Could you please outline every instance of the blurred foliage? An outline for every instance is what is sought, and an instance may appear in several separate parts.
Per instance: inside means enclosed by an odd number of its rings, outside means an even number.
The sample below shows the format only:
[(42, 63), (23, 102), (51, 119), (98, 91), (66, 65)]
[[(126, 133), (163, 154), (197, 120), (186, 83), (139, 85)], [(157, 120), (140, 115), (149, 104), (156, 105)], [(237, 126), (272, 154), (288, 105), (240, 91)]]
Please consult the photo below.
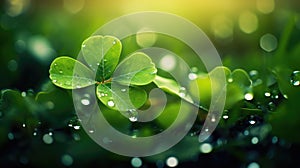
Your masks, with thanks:
[[(72, 100), (71, 92), (56, 87), (49, 80), (49, 68), (52, 61), (59, 55), (66, 55), (76, 58), (80, 50), (81, 43), (99, 27), (113, 18), (136, 11), (153, 10), (175, 13), (190, 20), (199, 26), (211, 39), (222, 57), (227, 74), (228, 88), (226, 109), (217, 128), (211, 137), (203, 143), (198, 142), (199, 131), (207, 114), (205, 110), (199, 109), (198, 117), (189, 134), (178, 144), (167, 151), (155, 156), (140, 158), (144, 167), (168, 167), (167, 160), (174, 156), (179, 162), (178, 167), (198, 167), (202, 166), (215, 167), (226, 165), (233, 167), (291, 167), (300, 164), (298, 157), (300, 149), (300, 136), (297, 129), (300, 125), (299, 108), (300, 88), (299, 84), (300, 58), (300, 25), (299, 2), (290, 0), (286, 1), (263, 0), (251, 1), (200, 1), (192, 0), (188, 2), (177, 0), (142, 2), (136, 0), (130, 1), (113, 1), (59, 0), (49, 1), (27, 0), (7, 0), (0, 2), (0, 45), (0, 86), (1, 90), (0, 109), (0, 167), (133, 167), (132, 158), (117, 155), (103, 149), (93, 141), (81, 127), (80, 122), (76, 116)], [(157, 119), (145, 125), (131, 122), (122, 115), (103, 106), (103, 113), (110, 123), (121, 132), (134, 136), (149, 136), (160, 132), (172, 124), (177, 114), (179, 98), (169, 93), (167, 107)], [(207, 106), (210, 99), (210, 80), (201, 62), (197, 61), (193, 52), (178, 41), (164, 36), (158, 36), (155, 45), (169, 49), (178, 55), (192, 67), (199, 67), (194, 73), (198, 78), (191, 81), (200, 87), (199, 93), (203, 101), (203, 106)], [(133, 37), (129, 37), (121, 42), (130, 45), (124, 46), (120, 59), (143, 46), (152, 45), (152, 41), (142, 44)], [(161, 76), (170, 77), (167, 72), (160, 72)], [(155, 86), (151, 84), (144, 87), (149, 90)], [(184, 76), (189, 76), (190, 72), (183, 72)]]

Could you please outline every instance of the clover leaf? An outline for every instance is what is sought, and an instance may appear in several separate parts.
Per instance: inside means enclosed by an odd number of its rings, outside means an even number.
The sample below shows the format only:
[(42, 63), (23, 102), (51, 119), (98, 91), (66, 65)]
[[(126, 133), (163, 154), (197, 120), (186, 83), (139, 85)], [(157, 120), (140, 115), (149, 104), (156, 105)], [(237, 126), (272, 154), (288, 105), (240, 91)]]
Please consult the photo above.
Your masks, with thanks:
[(215, 76), (212, 74), (217, 72), (218, 71), (224, 72), (227, 82), (226, 80), (226, 99), (225, 108), (228, 109), (232, 108), (234, 105), (240, 101), (245, 99), (252, 100), (253, 96), (252, 89), (252, 82), (249, 76), (245, 71), (241, 69), (237, 69), (233, 71), (232, 71), (226, 67), (217, 67), (208, 73), (206, 73), (198, 74), (198, 78), (190, 83), (190, 87), (192, 90), (190, 91), (192, 96), (197, 92), (199, 93), (200, 99), (200, 104), (206, 107), (209, 107), (211, 99), (212, 83), (213, 83), (216, 88), (212, 88), (218, 90), (218, 83), (211, 77)]
[[(64, 56), (56, 58), (52, 63), (49, 71), (51, 81), (57, 86), (66, 89), (77, 89), (97, 84), (96, 95), (101, 102), (111, 109), (123, 111), (127, 109), (133, 109), (141, 107), (147, 101), (147, 93), (142, 89), (135, 86), (149, 84), (154, 80), (157, 70), (150, 57), (143, 53), (139, 52), (133, 53), (118, 64), (122, 46), (121, 42), (116, 38), (112, 36), (104, 36), (96, 35), (98, 36), (93, 36), (85, 40), (82, 44), (82, 51), (83, 57), (87, 65), (69, 57)], [(77, 70), (74, 71), (75, 65)]]

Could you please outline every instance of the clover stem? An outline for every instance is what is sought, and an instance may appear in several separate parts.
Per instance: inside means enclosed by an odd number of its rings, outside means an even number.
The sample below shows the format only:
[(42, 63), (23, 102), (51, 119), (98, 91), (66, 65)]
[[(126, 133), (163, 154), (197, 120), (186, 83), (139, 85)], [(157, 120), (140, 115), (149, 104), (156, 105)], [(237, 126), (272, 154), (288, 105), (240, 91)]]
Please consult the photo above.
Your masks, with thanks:
[(106, 84), (111, 82), (112, 80), (112, 78), (109, 78), (111, 79), (104, 80), (100, 82), (97, 81), (96, 84)]

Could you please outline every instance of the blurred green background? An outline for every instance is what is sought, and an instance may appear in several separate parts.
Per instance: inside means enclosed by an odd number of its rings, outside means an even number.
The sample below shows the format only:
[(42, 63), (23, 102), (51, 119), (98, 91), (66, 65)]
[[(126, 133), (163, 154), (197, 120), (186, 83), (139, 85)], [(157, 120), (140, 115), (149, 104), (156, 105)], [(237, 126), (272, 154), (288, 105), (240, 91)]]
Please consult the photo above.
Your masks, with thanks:
[[(174, 0), (153, 1), (129, 0), (104, 1), (96, 0), (54, 0), (50, 1), (26, 0), (5, 0), (0, 2), (0, 35), (1, 39), (0, 52), (0, 85), (1, 93), (0, 116), (0, 167), (139, 167), (172, 167), (174, 160), (179, 162), (177, 167), (217, 167), (222, 166), (255, 168), (264, 167), (283, 167), (300, 166), (298, 155), (300, 151), (300, 137), (298, 129), (300, 125), (299, 104), (300, 92), (299, 88), (300, 52), (300, 2), (291, 0), (240, 0), (192, 0), (188, 1)], [(50, 64), (56, 57), (64, 55), (76, 58), (79, 52), (82, 41), (88, 37), (104, 24), (111, 20), (120, 16), (139, 11), (158, 11), (169, 12), (184, 17), (199, 26), (208, 36), (212, 41), (222, 58), (224, 66), (232, 70), (239, 68), (244, 69), (249, 75), (253, 83), (254, 100), (238, 102), (234, 107), (226, 109), (219, 126), (210, 139), (203, 143), (199, 143), (196, 139), (206, 113), (199, 111), (199, 118), (189, 134), (184, 140), (173, 148), (159, 155), (143, 158), (132, 158), (120, 156), (109, 152), (103, 149), (90, 139), (82, 129), (74, 111), (70, 92), (53, 86), (49, 81), (48, 72)], [(121, 118), (112, 121), (112, 125), (124, 131), (134, 134), (134, 126)], [(184, 55), (175, 42), (168, 45), (178, 54), (188, 61), (189, 57)], [(165, 111), (174, 111), (179, 100), (174, 97), (173, 104)], [(148, 125), (144, 132), (152, 130), (152, 125)], [(167, 118), (173, 118), (172, 113), (167, 113)]]

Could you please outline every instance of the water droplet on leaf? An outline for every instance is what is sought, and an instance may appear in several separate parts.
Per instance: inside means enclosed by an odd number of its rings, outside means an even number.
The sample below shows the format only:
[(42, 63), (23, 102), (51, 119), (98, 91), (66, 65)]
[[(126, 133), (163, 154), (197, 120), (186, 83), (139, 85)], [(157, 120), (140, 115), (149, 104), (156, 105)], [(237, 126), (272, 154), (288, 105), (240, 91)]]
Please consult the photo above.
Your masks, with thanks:
[(244, 96), (245, 100), (248, 100), (249, 101), (253, 99), (254, 98), (252, 93), (246, 93)]
[(228, 115), (223, 115), (223, 119), (227, 120), (229, 117)]
[(26, 97), (26, 92), (22, 92), (21, 95), (22, 97)]
[(86, 106), (90, 105), (90, 100), (88, 98), (84, 98), (82, 99), (81, 100), (81, 104)]
[(249, 120), (249, 124), (253, 125), (257, 122), (255, 120)]
[(267, 92), (266, 92), (263, 94), (267, 97), (270, 97), (271, 95), (271, 93)]
[(75, 125), (73, 128), (76, 130), (79, 130), (80, 128), (80, 126), (79, 125)]
[(268, 110), (273, 111), (277, 108), (276, 107), (275, 103), (271, 102), (269, 102), (268, 105)]
[(300, 71), (294, 71), (291, 76), (290, 81), (290, 83), (294, 86), (299, 86), (300, 84)]
[(131, 109), (127, 110), (129, 116), (129, 120), (132, 122), (136, 122), (138, 119), (138, 114), (136, 110), (134, 109)]
[(181, 97), (185, 97), (186, 95), (186, 88), (184, 87), (180, 87), (179, 90), (179, 96)]
[(115, 105), (114, 101), (113, 100), (109, 100), (107, 103), (108, 106), (110, 107), (114, 107)]
[(193, 73), (189, 73), (188, 76), (189, 79), (192, 80), (198, 79), (196, 78), (198, 77), (197, 74)]

